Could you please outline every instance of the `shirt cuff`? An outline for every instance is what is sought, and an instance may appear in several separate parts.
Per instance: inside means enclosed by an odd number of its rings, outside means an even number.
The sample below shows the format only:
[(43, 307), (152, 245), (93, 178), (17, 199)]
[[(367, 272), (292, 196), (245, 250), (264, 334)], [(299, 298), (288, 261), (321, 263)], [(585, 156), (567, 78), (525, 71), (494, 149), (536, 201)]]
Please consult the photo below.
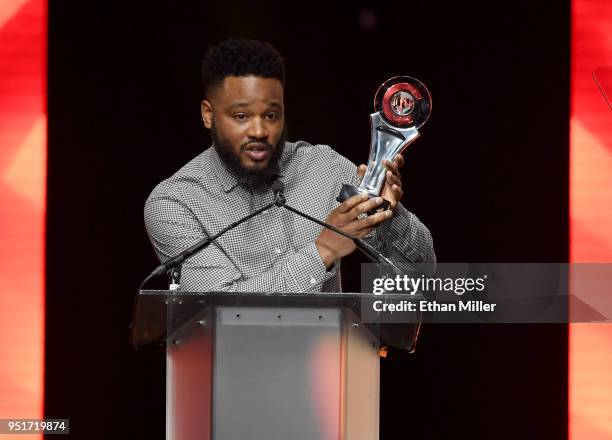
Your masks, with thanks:
[(288, 270), (291, 276), (294, 285), (295, 291), (299, 292), (318, 291), (320, 284), (333, 276), (335, 272), (327, 271), (314, 242), (306, 246), (296, 253), (293, 260), (288, 264)]
[(379, 227), (375, 229), (368, 235), (373, 234), (381, 240), (386, 239), (396, 240), (404, 236), (409, 229), (409, 219), (410, 215), (408, 210), (401, 203), (398, 203), (393, 216)]

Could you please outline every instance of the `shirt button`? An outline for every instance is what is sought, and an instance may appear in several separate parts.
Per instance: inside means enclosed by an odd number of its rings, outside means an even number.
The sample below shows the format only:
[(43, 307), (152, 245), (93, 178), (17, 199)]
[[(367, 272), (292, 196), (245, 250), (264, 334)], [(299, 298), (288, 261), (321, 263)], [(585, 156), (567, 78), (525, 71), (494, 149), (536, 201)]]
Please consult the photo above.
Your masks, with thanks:
[(268, 213), (268, 210), (265, 210), (261, 213), (266, 214)]
[(275, 248), (274, 251), (276, 254), (280, 254), (281, 253), (281, 249), (277, 248)]
[(317, 283), (317, 280), (313, 277), (310, 278), (310, 283), (314, 285), (315, 284)]

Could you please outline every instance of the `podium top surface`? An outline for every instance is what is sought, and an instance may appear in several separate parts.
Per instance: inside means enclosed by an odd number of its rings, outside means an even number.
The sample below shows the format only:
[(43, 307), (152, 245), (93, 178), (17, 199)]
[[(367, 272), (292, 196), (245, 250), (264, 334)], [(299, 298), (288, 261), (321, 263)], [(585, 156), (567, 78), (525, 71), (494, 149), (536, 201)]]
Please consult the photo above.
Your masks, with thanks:
[[(314, 301), (332, 302), (340, 300), (344, 301), (352, 299), (359, 299), (367, 297), (373, 297), (372, 293), (330, 292), (303, 293), (295, 292), (230, 292), (221, 291), (217, 292), (191, 292), (176, 290), (141, 290), (138, 295), (139, 297), (158, 298), (166, 297), (171, 298), (185, 298), (190, 297), (203, 299), (209, 299), (215, 302), (220, 301), (224, 303), (230, 301), (253, 300), (266, 302), (271, 301), (280, 301), (280, 302), (297, 300), (300, 302), (310, 303)], [(375, 296), (383, 298), (387, 297), (400, 298), (404, 296), (407, 298), (414, 298), (414, 295), (407, 294), (388, 293)]]
[[(383, 301), (388, 298), (396, 300), (407, 299), (415, 299), (415, 295), (403, 294), (389, 294), (375, 295), (368, 293), (323, 292), (311, 293), (221, 292), (190, 292), (163, 290), (141, 290), (136, 298), (132, 328), (132, 344), (137, 347), (156, 343), (164, 343), (165, 338), (184, 323), (200, 313), (205, 308), (213, 306), (279, 307), (334, 307), (350, 309), (358, 319), (361, 315), (362, 300), (375, 298)], [(374, 335), (380, 332), (372, 328)]]

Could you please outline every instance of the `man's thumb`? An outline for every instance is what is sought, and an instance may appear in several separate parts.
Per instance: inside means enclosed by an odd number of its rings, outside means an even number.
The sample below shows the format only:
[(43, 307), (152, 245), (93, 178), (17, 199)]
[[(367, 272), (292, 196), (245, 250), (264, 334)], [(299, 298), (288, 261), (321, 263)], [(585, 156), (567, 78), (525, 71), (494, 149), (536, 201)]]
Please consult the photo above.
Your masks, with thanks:
[(363, 178), (367, 170), (367, 166), (365, 164), (360, 164), (357, 170), (357, 173), (360, 178)]

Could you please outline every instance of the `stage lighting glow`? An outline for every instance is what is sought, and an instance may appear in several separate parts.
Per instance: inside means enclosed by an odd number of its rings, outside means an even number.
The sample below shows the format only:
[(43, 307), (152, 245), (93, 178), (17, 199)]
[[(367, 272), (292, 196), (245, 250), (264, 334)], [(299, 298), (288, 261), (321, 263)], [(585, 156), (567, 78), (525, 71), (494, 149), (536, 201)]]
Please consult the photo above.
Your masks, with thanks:
[[(46, 66), (46, 2), (42, 0), (1, 0), (0, 5), (0, 286), (2, 290), (0, 312), (0, 418), (42, 418), (43, 412), (44, 368), (44, 242), (46, 170), (46, 112), (45, 108)], [(41, 439), (43, 435), (20, 435), (21, 439)]]
[[(572, 0), (572, 39), (570, 149), (570, 253), (572, 262), (612, 262), (612, 112), (593, 77), (593, 72), (612, 63), (612, 2), (605, 0)], [(569, 360), (569, 440), (595, 440), (612, 438), (612, 324), (570, 324)]]

